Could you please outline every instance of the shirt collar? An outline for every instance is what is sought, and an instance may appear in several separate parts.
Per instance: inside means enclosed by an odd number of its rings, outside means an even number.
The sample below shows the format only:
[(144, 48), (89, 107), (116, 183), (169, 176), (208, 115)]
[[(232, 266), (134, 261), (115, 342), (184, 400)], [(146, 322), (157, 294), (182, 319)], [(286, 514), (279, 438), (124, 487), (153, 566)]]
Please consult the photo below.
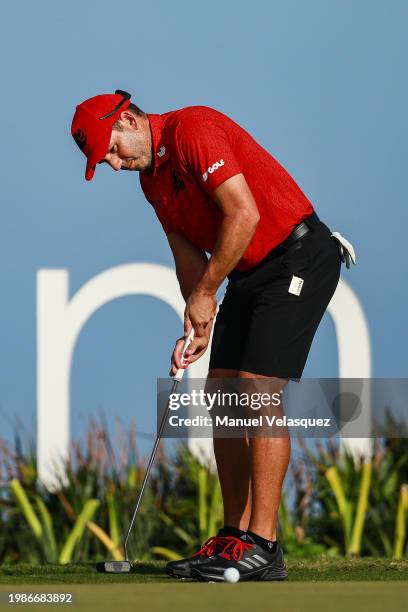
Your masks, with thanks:
[(147, 116), (149, 121), (152, 138), (153, 159), (152, 160), (152, 174), (155, 175), (158, 168), (169, 159), (169, 148), (163, 134), (166, 121), (165, 115), (155, 114), (147, 114)]

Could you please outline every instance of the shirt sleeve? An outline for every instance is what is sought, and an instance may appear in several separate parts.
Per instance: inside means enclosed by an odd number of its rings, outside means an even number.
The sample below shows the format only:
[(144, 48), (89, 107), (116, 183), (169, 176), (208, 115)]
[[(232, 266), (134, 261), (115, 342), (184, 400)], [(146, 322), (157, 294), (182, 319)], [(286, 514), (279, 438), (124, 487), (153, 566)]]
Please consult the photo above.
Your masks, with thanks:
[(210, 194), (222, 183), (233, 176), (242, 172), (241, 168), (233, 153), (229, 137), (224, 129), (212, 120), (206, 120), (190, 118), (180, 122), (178, 128), (177, 140), (180, 154), (185, 163), (188, 170), (196, 179), (199, 185)]

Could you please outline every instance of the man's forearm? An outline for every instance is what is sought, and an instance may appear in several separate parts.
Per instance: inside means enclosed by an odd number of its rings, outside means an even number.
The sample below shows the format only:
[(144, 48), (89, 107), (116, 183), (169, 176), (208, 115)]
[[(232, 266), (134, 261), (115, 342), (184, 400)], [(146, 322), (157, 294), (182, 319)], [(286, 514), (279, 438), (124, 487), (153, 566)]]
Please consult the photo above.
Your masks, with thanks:
[(200, 254), (192, 253), (190, 257), (185, 259), (176, 266), (176, 274), (179, 282), (180, 290), (186, 303), (194, 288), (195, 288), (201, 279), (206, 269), (208, 262), (208, 260), (204, 253)]
[(224, 216), (217, 241), (211, 257), (207, 264), (204, 272), (199, 280), (195, 289), (202, 292), (214, 294), (228, 274), (233, 270), (250, 243), (255, 232), (258, 221), (253, 215), (239, 214), (235, 215)]

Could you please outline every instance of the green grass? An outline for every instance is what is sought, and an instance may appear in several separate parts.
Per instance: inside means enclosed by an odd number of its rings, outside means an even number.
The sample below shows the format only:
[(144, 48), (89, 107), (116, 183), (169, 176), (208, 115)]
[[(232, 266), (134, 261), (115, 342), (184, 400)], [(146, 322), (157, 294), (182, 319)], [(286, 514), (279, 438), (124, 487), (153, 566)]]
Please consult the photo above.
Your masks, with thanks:
[[(73, 597), (73, 606), (57, 606), (78, 612), (169, 612), (247, 612), (252, 609), (258, 612), (266, 611), (305, 612), (362, 612), (368, 609), (372, 612), (383, 612), (388, 609), (394, 612), (404, 612), (407, 606), (408, 586), (403, 582), (322, 582), (317, 583), (305, 582), (217, 584), (208, 584), (187, 582), (169, 583), (145, 584), (130, 584), (66, 585), (62, 588), (37, 586), (29, 588), (11, 587), (0, 586), (0, 609), (4, 609), (1, 603), (7, 604), (9, 592), (42, 593), (71, 593)], [(57, 604), (37, 605), (30, 604), (26, 605), (19, 604), (19, 608), (39, 610), (53, 610)]]
[[(12, 585), (33, 584), (94, 584), (117, 583), (179, 583), (178, 579), (173, 579), (167, 576), (164, 571), (165, 562), (157, 562), (144, 563), (138, 562), (131, 573), (123, 575), (101, 574), (96, 572), (93, 564), (45, 565), (35, 565), (21, 564), (0, 566), (0, 584)], [(336, 560), (324, 557), (309, 559), (289, 559), (287, 563), (289, 574), (288, 581), (396, 581), (408, 581), (408, 561), (395, 561), (371, 558)]]
[[(353, 612), (368, 609), (372, 612), (382, 612), (387, 609), (397, 612), (406, 610), (408, 597), (408, 562), (394, 562), (382, 559), (366, 559), (335, 560), (324, 558), (317, 558), (310, 560), (288, 560), (289, 578), (286, 582), (274, 583), (205, 584), (192, 581), (180, 581), (167, 577), (164, 573), (164, 562), (138, 563), (133, 573), (126, 575), (106, 575), (96, 573), (93, 565), (13, 565), (0, 567), (0, 604), (7, 606), (9, 592), (46, 592), (72, 593), (74, 598), (73, 611), (78, 612), (126, 612), (131, 610), (152, 612), (192, 612), (244, 611), (283, 610), (287, 612), (333, 612)], [(57, 604), (42, 605), (36, 604), (34, 610), (49, 610)]]

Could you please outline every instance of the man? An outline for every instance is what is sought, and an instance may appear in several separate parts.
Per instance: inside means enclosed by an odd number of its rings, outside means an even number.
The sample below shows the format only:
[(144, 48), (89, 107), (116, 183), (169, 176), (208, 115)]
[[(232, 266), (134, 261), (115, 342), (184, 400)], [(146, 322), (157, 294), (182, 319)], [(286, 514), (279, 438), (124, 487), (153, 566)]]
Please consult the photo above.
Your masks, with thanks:
[[(243, 129), (223, 114), (207, 107), (191, 107), (162, 114), (146, 114), (131, 103), (129, 94), (119, 90), (114, 94), (100, 95), (85, 101), (77, 107), (72, 124), (72, 135), (87, 158), (86, 179), (91, 181), (97, 163), (107, 163), (115, 170), (139, 170), (141, 186), (163, 227), (173, 254), (181, 292), (186, 302), (184, 329), (185, 336), (194, 328), (195, 337), (187, 353), (187, 363), (195, 362), (206, 351), (217, 309), (216, 291), (227, 277), (228, 286), (215, 323), (210, 357), (209, 378), (266, 379), (272, 393), (281, 391), (289, 379), (300, 379), (315, 332), (338, 283), (341, 263), (339, 249), (349, 259), (350, 251), (333, 240), (330, 230), (318, 219), (312, 205), (288, 173)], [(221, 581), (226, 567), (237, 567), (242, 580), (283, 580), (287, 575), (282, 552), (275, 535), (281, 490), (290, 455), (290, 439), (283, 437), (214, 439), (214, 447), (224, 503), (224, 527), (191, 558), (168, 564), (167, 570), (171, 575)], [(177, 341), (172, 357), (171, 375), (179, 368), (183, 338)]]

